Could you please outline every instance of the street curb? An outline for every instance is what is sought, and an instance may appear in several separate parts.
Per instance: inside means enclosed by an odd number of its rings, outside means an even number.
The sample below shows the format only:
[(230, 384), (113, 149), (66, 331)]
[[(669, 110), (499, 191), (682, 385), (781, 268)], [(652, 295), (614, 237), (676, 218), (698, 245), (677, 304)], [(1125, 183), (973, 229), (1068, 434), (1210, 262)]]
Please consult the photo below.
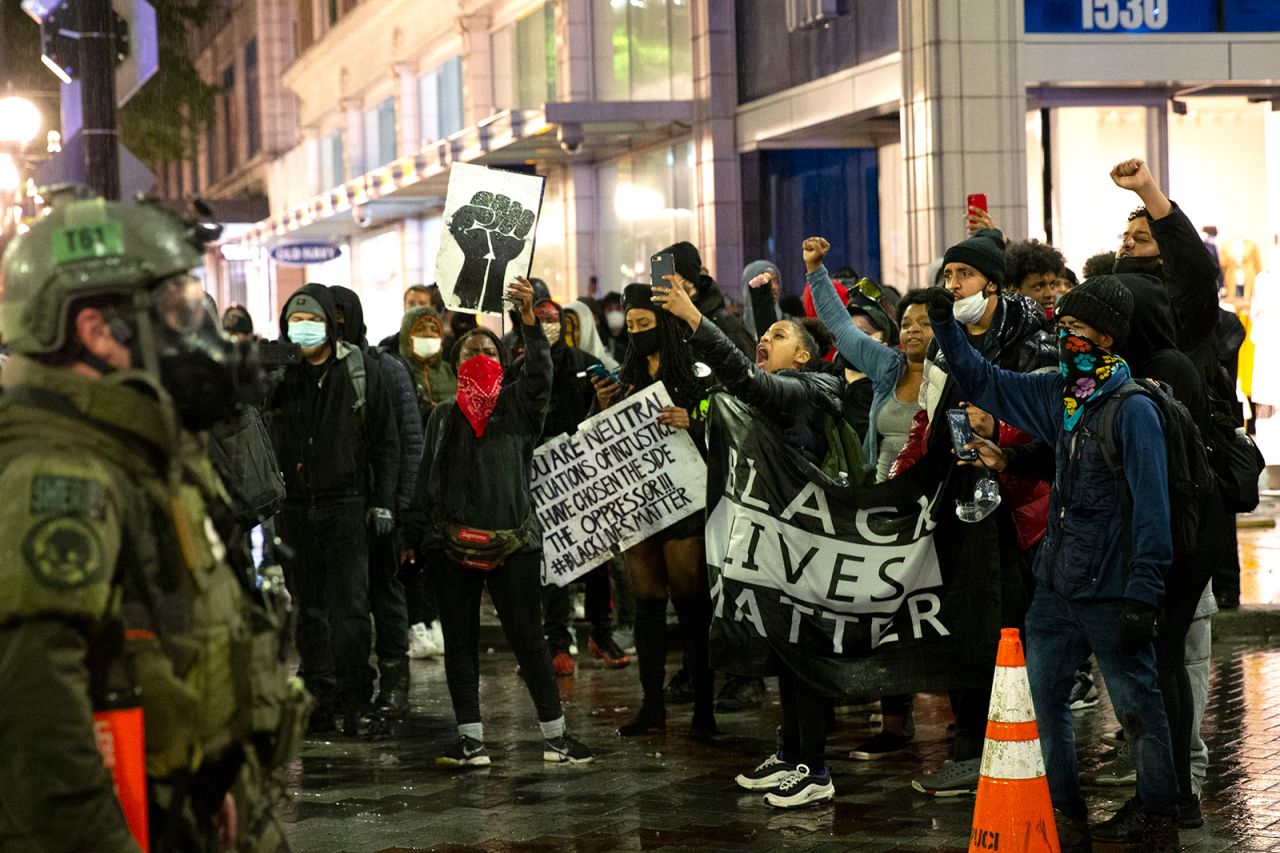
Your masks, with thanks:
[(1280, 606), (1268, 605), (1244, 605), (1237, 609), (1231, 610), (1221, 610), (1212, 617), (1212, 635), (1214, 640), (1265, 640), (1280, 639)]

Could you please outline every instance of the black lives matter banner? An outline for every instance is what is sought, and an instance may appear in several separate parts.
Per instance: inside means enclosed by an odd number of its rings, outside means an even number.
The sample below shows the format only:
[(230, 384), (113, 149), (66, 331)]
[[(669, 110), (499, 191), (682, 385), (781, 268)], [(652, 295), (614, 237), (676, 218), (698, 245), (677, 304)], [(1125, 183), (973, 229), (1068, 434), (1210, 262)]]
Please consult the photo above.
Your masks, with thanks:
[(663, 384), (657, 383), (588, 420), (573, 435), (556, 438), (539, 447), (534, 454), (532, 492), (544, 542), (543, 583), (563, 586), (616, 554), (706, 507), (706, 465), (688, 432), (656, 423), (659, 410), (673, 403)]
[(715, 614), (711, 638), (715, 667), (748, 676), (774, 674), (780, 662), (823, 691), (865, 697), (989, 684), (1000, 627), (1000, 573), (993, 519), (971, 526), (956, 519), (952, 492), (966, 487), (966, 475), (951, 477), (952, 462), (947, 453), (930, 454), (904, 474), (886, 483), (859, 487), (835, 483), (788, 446), (779, 432), (755, 411), (725, 394), (716, 394), (708, 431), (710, 510), (707, 528), (707, 555)]

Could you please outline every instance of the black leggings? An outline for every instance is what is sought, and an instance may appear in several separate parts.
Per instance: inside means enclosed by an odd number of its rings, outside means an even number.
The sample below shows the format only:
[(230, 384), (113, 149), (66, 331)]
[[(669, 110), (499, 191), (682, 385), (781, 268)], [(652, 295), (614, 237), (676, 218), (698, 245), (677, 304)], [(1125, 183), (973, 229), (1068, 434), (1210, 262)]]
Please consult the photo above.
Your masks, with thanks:
[(502, 566), (487, 572), (463, 568), (443, 554), (430, 554), (431, 565), (438, 566), (440, 614), (445, 643), (446, 678), (458, 725), (481, 722), (479, 695), (479, 617), (482, 591), (487, 587), (508, 643), (515, 654), (541, 722), (551, 722), (563, 715), (551, 657), (542, 631), (540, 609), (541, 551), (509, 556)]
[(820, 773), (826, 768), (825, 751), (828, 720), (833, 710), (834, 698), (821, 694), (801, 679), (782, 661), (775, 656), (775, 664), (779, 670), (779, 693), (782, 712), (781, 743), (783, 760), (789, 763), (806, 765), (812, 773)]

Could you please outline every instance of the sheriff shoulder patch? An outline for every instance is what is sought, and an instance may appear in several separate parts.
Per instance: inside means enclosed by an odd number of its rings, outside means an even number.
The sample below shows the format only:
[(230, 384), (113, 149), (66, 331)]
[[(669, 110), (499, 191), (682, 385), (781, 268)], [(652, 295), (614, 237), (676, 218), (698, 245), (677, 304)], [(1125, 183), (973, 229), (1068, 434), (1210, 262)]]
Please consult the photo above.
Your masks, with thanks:
[(84, 519), (69, 516), (44, 519), (28, 533), (22, 544), (22, 551), (28, 566), (39, 583), (45, 586), (60, 589), (74, 589), (87, 586), (99, 580), (104, 575), (103, 550), (98, 534)]
[(106, 490), (99, 483), (82, 478), (47, 475), (37, 475), (31, 481), (30, 514), (34, 516), (54, 515), (61, 516), (74, 516), (101, 522), (106, 516)]

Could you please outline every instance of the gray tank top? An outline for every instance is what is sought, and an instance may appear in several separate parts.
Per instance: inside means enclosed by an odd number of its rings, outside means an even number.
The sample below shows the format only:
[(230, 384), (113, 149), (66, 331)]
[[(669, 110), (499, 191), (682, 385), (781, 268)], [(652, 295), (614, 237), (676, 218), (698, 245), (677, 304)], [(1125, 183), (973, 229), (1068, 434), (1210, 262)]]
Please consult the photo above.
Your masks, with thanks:
[(915, 414), (921, 409), (918, 402), (901, 402), (894, 393), (879, 411), (876, 422), (879, 441), (879, 453), (877, 463), (877, 482), (882, 482), (887, 479), (893, 464), (908, 438)]

